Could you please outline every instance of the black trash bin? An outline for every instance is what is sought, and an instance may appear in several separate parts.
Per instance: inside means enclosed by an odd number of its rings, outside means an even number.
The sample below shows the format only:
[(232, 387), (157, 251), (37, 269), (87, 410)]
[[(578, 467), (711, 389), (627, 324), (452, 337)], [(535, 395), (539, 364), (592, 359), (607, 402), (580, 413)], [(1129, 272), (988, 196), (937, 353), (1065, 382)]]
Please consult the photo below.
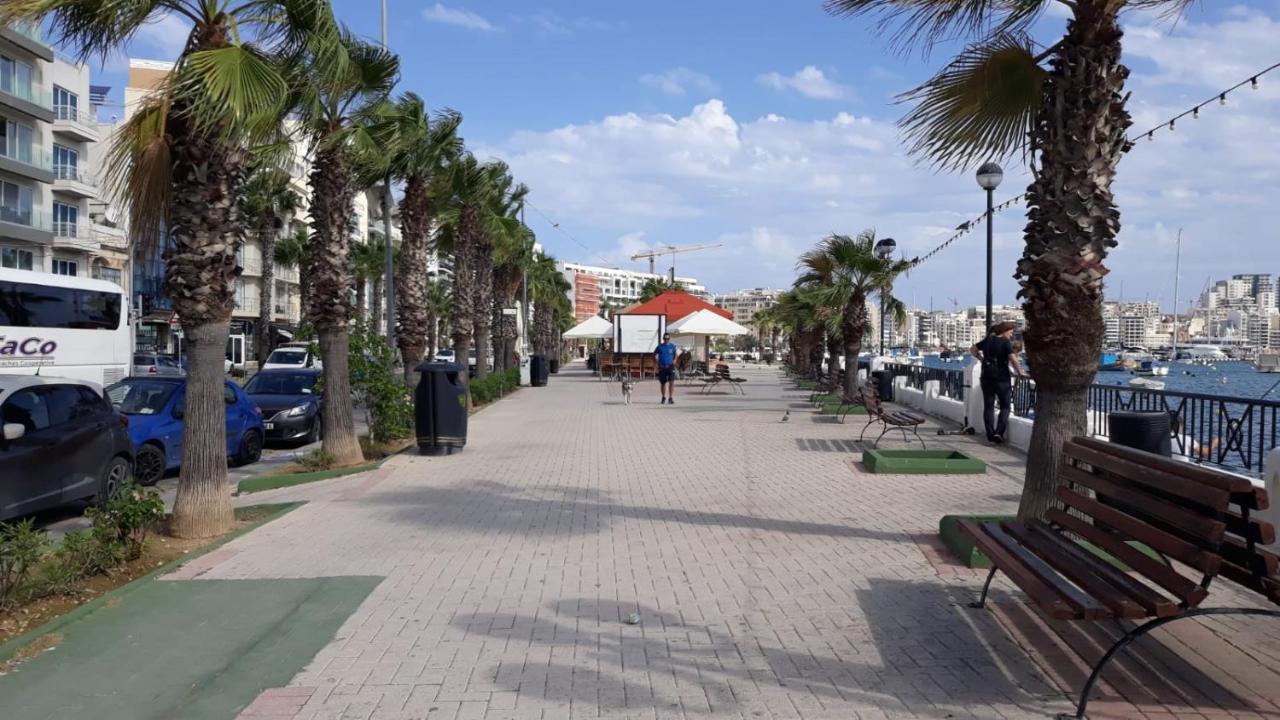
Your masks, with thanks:
[(417, 442), (421, 453), (432, 455), (448, 454), (462, 450), (466, 443), (467, 429), (467, 391), (464, 380), (465, 367), (456, 363), (434, 362), (424, 362), (414, 369), (421, 375), (415, 391), (415, 422)]
[(893, 377), (892, 373), (886, 370), (876, 370), (871, 373), (872, 383), (877, 390), (880, 401), (893, 401)]
[(531, 376), (531, 385), (535, 387), (547, 386), (549, 375), (548, 361), (546, 355), (534, 354), (531, 358), (530, 372)]
[(1168, 412), (1160, 411), (1115, 411), (1108, 414), (1109, 438), (1111, 442), (1167, 457), (1172, 455), (1172, 447), (1171, 417)]
[(551, 357), (548, 364), (549, 374), (557, 374), (560, 368), (560, 361), (558, 357)]

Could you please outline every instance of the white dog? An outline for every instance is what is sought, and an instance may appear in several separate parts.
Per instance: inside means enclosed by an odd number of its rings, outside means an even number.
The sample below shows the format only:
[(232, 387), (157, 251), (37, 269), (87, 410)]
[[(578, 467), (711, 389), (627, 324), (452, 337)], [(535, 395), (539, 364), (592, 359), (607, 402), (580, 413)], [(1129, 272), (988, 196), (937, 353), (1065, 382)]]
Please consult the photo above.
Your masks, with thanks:
[(623, 379), (621, 385), (623, 398), (625, 404), (631, 404), (633, 389), (633, 381), (630, 379)]

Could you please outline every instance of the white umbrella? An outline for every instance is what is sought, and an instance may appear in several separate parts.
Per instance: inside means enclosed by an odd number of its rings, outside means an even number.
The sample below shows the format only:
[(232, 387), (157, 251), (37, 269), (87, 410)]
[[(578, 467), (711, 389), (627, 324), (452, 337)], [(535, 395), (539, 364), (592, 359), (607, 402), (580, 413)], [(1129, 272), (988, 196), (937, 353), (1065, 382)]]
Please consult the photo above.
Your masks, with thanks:
[(607, 320), (598, 316), (594, 316), (563, 333), (564, 338), (593, 339), (605, 339), (612, 338), (614, 333), (614, 325)]
[[(667, 331), (673, 335), (685, 335), (699, 337), (724, 336), (733, 336), (753, 333), (750, 329), (711, 311), (702, 309), (675, 322), (668, 325)], [(705, 350), (705, 342), (699, 342), (695, 339), (695, 347), (702, 347), (702, 359), (706, 361)]]

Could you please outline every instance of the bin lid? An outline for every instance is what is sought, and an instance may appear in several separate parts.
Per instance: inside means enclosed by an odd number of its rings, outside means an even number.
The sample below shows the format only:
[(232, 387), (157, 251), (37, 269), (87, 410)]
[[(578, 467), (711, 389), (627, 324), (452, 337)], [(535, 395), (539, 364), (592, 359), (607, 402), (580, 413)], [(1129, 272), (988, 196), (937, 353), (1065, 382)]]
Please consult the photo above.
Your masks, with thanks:
[(426, 361), (415, 367), (415, 371), (421, 373), (446, 373), (451, 372), (460, 373), (468, 371), (462, 365), (451, 362), (442, 362)]

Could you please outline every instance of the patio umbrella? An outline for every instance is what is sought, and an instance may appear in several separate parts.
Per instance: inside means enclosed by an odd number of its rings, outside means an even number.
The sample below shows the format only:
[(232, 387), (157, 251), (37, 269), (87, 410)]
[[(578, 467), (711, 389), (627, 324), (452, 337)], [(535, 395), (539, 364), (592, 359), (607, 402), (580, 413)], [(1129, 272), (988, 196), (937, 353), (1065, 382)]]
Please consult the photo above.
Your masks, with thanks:
[(607, 320), (598, 316), (594, 316), (565, 332), (562, 337), (572, 339), (605, 339), (612, 338), (614, 333), (613, 324)]
[[(679, 335), (707, 338), (715, 336), (733, 336), (751, 334), (751, 330), (735, 322), (710, 311), (703, 309), (689, 315), (669, 325), (667, 331), (674, 336)], [(707, 360), (704, 346), (703, 360)], [(695, 339), (695, 346), (706, 343), (698, 343)]]

